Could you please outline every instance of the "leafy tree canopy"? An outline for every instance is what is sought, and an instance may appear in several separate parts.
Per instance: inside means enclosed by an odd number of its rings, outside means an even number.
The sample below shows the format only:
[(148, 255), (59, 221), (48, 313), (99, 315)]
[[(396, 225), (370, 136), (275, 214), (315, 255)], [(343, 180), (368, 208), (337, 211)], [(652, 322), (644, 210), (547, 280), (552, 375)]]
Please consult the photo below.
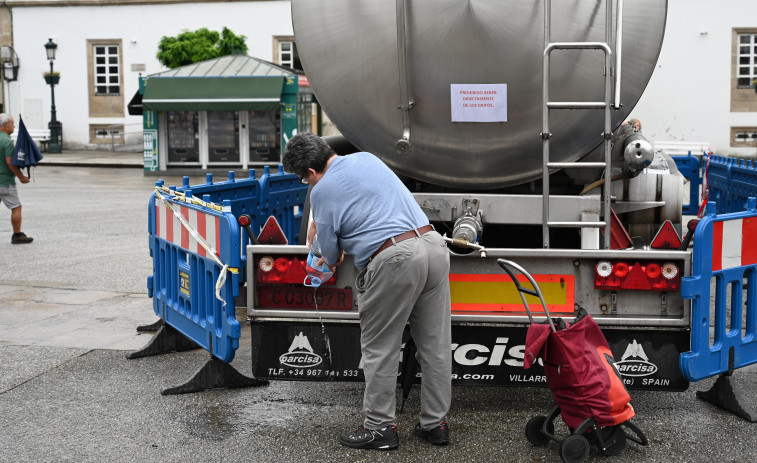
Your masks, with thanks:
[(203, 28), (193, 31), (184, 30), (177, 37), (162, 37), (158, 45), (157, 59), (165, 66), (171, 69), (190, 64), (232, 54), (246, 54), (248, 49), (246, 42), (246, 36), (235, 34), (225, 26), (221, 33)]

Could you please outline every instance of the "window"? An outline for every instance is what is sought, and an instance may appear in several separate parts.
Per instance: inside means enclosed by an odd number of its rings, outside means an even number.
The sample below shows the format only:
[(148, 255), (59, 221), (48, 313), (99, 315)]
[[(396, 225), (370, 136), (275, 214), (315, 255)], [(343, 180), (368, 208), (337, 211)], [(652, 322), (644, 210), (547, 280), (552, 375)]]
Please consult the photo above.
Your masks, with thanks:
[[(121, 39), (101, 39), (87, 39), (85, 44), (87, 57), (86, 68), (87, 75), (88, 103), (89, 117), (102, 117), (115, 118), (124, 117), (126, 106), (125, 95), (130, 87), (124, 79), (123, 70), (124, 59), (122, 54), (124, 50)], [(90, 136), (95, 140), (95, 133)], [(91, 141), (92, 144), (98, 141)]]
[(257, 162), (277, 162), (280, 157), (279, 141), (280, 137), (280, 112), (278, 109), (274, 111), (259, 111), (253, 110), (249, 111), (249, 123), (248, 121), (249, 133), (250, 161)]
[(730, 81), (731, 93), (731, 112), (757, 112), (757, 96), (753, 82), (757, 77), (757, 28), (733, 28), (732, 33), (731, 64), (731, 77)]
[(104, 124), (90, 124), (89, 127), (90, 143), (95, 144), (109, 144), (113, 143), (122, 144), (124, 143), (124, 126), (122, 125), (110, 124), (112, 125)]
[(94, 59), (95, 95), (120, 95), (121, 91), (120, 78), (119, 45), (94, 45)]
[(757, 77), (757, 34), (738, 34), (737, 67), (737, 84), (739, 88), (749, 87), (753, 87), (753, 82)]
[(731, 127), (731, 141), (730, 145), (735, 148), (742, 147), (757, 147), (757, 127)]
[(274, 59), (276, 63), (282, 66), (298, 70), (302, 70), (302, 67), (297, 50), (296, 44), (293, 37), (274, 37), (274, 48), (275, 46), (274, 55), (275, 53)]
[(297, 98), (298, 102), (297, 116), (298, 122), (297, 128), (299, 132), (312, 132), (313, 128), (314, 106), (312, 102), (312, 95), (308, 94), (299, 94)]

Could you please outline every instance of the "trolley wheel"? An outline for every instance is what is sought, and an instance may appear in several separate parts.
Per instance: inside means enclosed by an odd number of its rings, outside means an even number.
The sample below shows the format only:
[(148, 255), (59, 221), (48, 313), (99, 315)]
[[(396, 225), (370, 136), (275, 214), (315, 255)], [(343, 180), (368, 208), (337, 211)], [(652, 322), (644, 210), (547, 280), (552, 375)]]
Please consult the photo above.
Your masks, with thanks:
[[(550, 438), (541, 431), (546, 420), (546, 416), (534, 416), (526, 423), (525, 432), (526, 436), (529, 442), (535, 446), (543, 446), (548, 444)], [(547, 423), (547, 430), (550, 434), (554, 434), (554, 422)]]
[(600, 449), (603, 455), (608, 456), (613, 456), (619, 454), (626, 446), (626, 441), (627, 441), (625, 432), (622, 427), (619, 424), (618, 426), (608, 427), (601, 430), (603, 439), (607, 448), (603, 449)]
[(560, 445), (560, 453), (564, 462), (569, 463), (582, 463), (589, 455), (590, 449), (590, 445), (587, 439), (582, 435), (578, 435), (572, 434), (563, 439)]

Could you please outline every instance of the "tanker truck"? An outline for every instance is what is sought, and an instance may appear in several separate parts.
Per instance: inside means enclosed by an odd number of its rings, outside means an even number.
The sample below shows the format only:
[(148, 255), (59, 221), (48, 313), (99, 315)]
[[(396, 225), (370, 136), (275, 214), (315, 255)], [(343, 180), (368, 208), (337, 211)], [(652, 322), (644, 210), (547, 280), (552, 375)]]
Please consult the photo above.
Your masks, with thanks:
[[(742, 300), (757, 261), (750, 248), (755, 203), (744, 213), (716, 215), (711, 207), (695, 228), (684, 227), (681, 211), (684, 181), (673, 162), (625, 121), (653, 75), (664, 37), (667, 0), (526, 2), (514, 0), (292, 0), (293, 25), (301, 62), (318, 101), (341, 135), (325, 138), (340, 155), (364, 150), (379, 156), (401, 178), (436, 229), (448, 238), (451, 266), (453, 384), (485, 386), (547, 386), (542, 369), (523, 370), (525, 336), (529, 321), (515, 284), (496, 262), (500, 257), (516, 262), (534, 276), (551, 315), (570, 319), (583, 308), (597, 320), (609, 342), (623, 380), (629, 389), (683, 391), (692, 382), (757, 362), (754, 296)], [(241, 260), (224, 307), (236, 296), (234, 285), (241, 284), (251, 331), (253, 375), (258, 379), (362, 381), (354, 265), (348, 256), (330, 280), (316, 290), (303, 286), (308, 202), (305, 198), (292, 211), (298, 231), (272, 220), (242, 236)], [(405, 382), (421, 381), (422, 371), (409, 367), (412, 354), (403, 350), (397, 375)], [(538, 320), (545, 315), (538, 298), (528, 296), (526, 301)], [(292, 190), (305, 197), (296, 177), (284, 172)], [(230, 219), (218, 234), (239, 232)], [(176, 293), (187, 297), (195, 288), (189, 282)], [(751, 319), (743, 329), (735, 320)]]
[[(501, 256), (515, 261), (531, 273), (542, 289), (550, 313), (569, 318), (579, 307), (588, 310), (605, 330), (629, 387), (685, 389), (688, 383), (679, 371), (675, 354), (689, 350), (690, 309), (681, 295), (681, 276), (691, 272), (691, 253), (680, 248), (683, 178), (626, 120), (653, 73), (663, 40), (667, 2), (652, 0), (629, 3), (620, 9), (615, 1), (564, 2), (460, 1), (292, 0), (292, 18), (300, 58), (316, 97), (342, 136), (325, 138), (341, 154), (357, 151), (373, 152), (402, 178), (433, 225), (450, 239), (454, 379), (457, 384), (543, 385), (543, 373), (524, 374), (522, 364), (527, 318), (514, 284), (496, 263)], [(253, 351), (254, 375), (262, 378), (361, 379), (356, 303), (352, 288), (356, 274), (350, 261), (338, 267), (333, 286), (290, 289), (259, 281), (256, 277), (284, 254), (275, 246), (249, 246), (248, 313), (258, 348)], [(316, 367), (291, 366), (278, 360), (284, 354), (298, 351), (306, 338), (313, 355), (324, 358)], [(649, 248), (664, 223), (662, 250)], [(349, 341), (352, 347), (335, 347), (335, 340)], [(536, 298), (531, 309), (543, 313)]]

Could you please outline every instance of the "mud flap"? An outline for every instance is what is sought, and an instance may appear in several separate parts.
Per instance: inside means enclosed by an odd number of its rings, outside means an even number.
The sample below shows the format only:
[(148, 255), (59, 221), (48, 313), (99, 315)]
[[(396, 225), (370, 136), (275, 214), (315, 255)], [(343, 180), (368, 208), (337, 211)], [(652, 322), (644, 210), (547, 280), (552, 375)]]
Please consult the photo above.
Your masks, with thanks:
[[(324, 322), (323, 328), (319, 322), (291, 321), (251, 321), (252, 373), (257, 378), (288, 380), (341, 381), (365, 381), (360, 363), (360, 330), (357, 323)], [(476, 386), (509, 386), (546, 387), (546, 379), (541, 366), (537, 364), (527, 371), (523, 369), (526, 326), (507, 326), (452, 324), (452, 350), (453, 355), (452, 376), (453, 385)], [(628, 389), (682, 391), (688, 388), (689, 382), (682, 376), (678, 367), (678, 356), (689, 347), (689, 332), (685, 330), (672, 331), (632, 329), (604, 329), (603, 333), (608, 341), (624, 384)], [(404, 377), (402, 365), (398, 365), (398, 380), (406, 390), (409, 384), (418, 383), (422, 375), (419, 367), (412, 380)], [(405, 331), (403, 340), (409, 340), (409, 330)]]

